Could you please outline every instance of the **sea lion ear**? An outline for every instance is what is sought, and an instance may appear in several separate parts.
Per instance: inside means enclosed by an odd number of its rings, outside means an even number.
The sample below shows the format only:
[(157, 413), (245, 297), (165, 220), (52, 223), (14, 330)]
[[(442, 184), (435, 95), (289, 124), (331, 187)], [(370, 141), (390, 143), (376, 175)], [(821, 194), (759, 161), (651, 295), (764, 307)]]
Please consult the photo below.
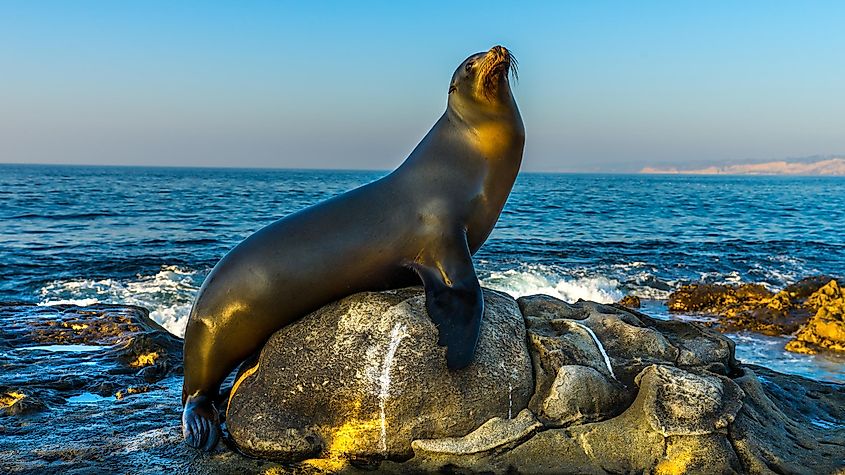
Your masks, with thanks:
[(456, 85), (453, 84), (449, 86), (448, 94), (450, 94), (456, 91), (457, 89)]

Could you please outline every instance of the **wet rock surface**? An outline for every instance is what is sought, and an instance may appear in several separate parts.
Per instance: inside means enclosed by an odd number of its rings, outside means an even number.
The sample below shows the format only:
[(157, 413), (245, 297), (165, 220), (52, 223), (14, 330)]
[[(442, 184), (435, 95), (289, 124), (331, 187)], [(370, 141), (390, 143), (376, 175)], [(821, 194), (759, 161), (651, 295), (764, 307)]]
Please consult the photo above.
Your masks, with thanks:
[(0, 473), (29, 474), (57, 473), (78, 474), (107, 473), (217, 473), (224, 471), (258, 472), (262, 464), (225, 450), (213, 455), (196, 454), (183, 445), (179, 422), (182, 369), (182, 340), (171, 335), (149, 318), (146, 310), (139, 307), (113, 305), (75, 306), (39, 306), (24, 304), (0, 304)]
[[(63, 404), (70, 398), (94, 399), (136, 392), (167, 377), (181, 374), (182, 341), (170, 334), (149, 318), (145, 309), (139, 307), (99, 305), (88, 307), (63, 306), (43, 307), (24, 305), (0, 305), (0, 348), (3, 373), (0, 385), (5, 398), (17, 397), (17, 401), (6, 407), (6, 412), (13, 412), (16, 405), (30, 405), (29, 412), (45, 409), (55, 404)], [(32, 405), (34, 400), (39, 400), (44, 404)]]
[[(180, 431), (181, 342), (150, 321), (142, 308), (121, 306), (57, 307), (0, 304), (0, 473), (365, 473), (369, 471), (408, 473), (838, 473), (845, 468), (845, 385), (818, 382), (735, 362), (732, 341), (714, 330), (695, 323), (659, 320), (621, 306), (583, 302), (568, 304), (544, 295), (518, 300), (486, 290), (487, 311), (478, 361), (462, 375), (441, 372), (442, 350), (434, 345), (436, 331), (421, 311), (422, 290), (413, 288), (390, 292), (357, 294), (327, 307), (278, 332), (265, 348), (256, 370), (243, 372), (229, 409), (230, 437), (211, 454), (196, 453), (182, 443)], [(232, 449), (245, 442), (235, 419), (251, 423), (256, 451), (287, 462), (251, 459)], [(825, 291), (831, 302), (839, 298), (831, 287)]]
[(841, 287), (843, 281), (823, 275), (806, 278), (790, 285), (775, 294), (759, 284), (726, 285), (722, 284), (697, 284), (684, 286), (670, 295), (667, 305), (670, 311), (703, 314), (719, 317), (717, 328), (727, 332), (749, 330), (769, 335), (794, 335), (795, 339), (786, 345), (787, 350), (802, 353), (814, 354), (823, 351), (845, 352), (845, 301)]

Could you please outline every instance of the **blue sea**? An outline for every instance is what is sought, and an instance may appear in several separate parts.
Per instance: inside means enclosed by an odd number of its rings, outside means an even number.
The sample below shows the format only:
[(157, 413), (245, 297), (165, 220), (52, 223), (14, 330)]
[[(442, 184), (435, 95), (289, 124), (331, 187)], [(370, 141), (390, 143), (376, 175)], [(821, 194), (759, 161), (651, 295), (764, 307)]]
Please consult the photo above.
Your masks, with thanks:
[[(759, 282), (774, 290), (813, 274), (845, 275), (845, 179), (833, 177), (684, 176), (521, 173), (495, 230), (476, 256), (476, 267), (484, 285), (518, 296), (544, 292), (570, 302), (581, 298), (611, 303), (630, 293), (644, 298), (644, 312), (662, 318), (699, 319), (693, 315), (669, 315), (664, 299), (681, 284), (700, 282)], [(140, 305), (150, 309), (152, 317), (173, 333), (182, 335), (193, 297), (210, 269), (226, 252), (249, 234), (285, 215), (383, 176), (388, 172), (289, 170), (0, 165), (0, 300), (37, 302), (43, 304), (108, 302)], [(781, 371), (845, 383), (845, 359), (832, 355), (808, 356), (783, 351), (786, 339), (744, 333), (734, 335), (739, 359)]]

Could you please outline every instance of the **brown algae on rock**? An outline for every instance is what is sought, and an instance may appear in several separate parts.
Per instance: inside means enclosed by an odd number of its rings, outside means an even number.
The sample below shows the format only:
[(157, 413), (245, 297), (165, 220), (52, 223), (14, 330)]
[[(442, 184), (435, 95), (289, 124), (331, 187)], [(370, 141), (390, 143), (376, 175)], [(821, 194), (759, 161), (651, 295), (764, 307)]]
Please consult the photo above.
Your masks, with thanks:
[(158, 352), (152, 351), (139, 355), (135, 360), (130, 363), (130, 367), (139, 368), (153, 365), (160, 356)]
[(634, 295), (627, 295), (620, 300), (617, 304), (628, 308), (637, 309), (641, 307), (641, 302), (640, 298)]
[(794, 340), (785, 345), (787, 350), (799, 353), (815, 354), (822, 350), (845, 352), (845, 295), (835, 279), (831, 281), (811, 295), (807, 300), (807, 305), (817, 311), (810, 319), (797, 333)]
[(845, 299), (838, 282), (829, 276), (813, 276), (790, 285), (775, 294), (758, 284), (725, 285), (721, 284), (698, 284), (684, 286), (670, 296), (667, 306), (672, 312), (684, 312), (701, 313), (719, 316), (718, 328), (723, 331), (750, 330), (769, 335), (794, 335), (794, 339), (785, 345), (785, 349), (798, 353), (815, 354), (821, 351), (845, 352)]
[(21, 391), (8, 391), (10, 392), (0, 393), (0, 416), (21, 416), (29, 414), (41, 412), (47, 409), (47, 405), (41, 398), (31, 394), (27, 394)]

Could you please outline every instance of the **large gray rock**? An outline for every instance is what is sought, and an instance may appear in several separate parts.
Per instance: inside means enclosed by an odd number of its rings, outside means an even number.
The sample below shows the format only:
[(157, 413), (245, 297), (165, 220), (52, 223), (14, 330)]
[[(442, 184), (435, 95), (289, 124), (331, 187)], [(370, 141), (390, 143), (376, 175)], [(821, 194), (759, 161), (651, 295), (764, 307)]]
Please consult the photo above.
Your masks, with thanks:
[(359, 459), (410, 458), (412, 440), (462, 436), (494, 417), (510, 418), (526, 407), (534, 386), (530, 357), (525, 342), (525, 327), (518, 306), (511, 298), (492, 291), (485, 292), (485, 314), (474, 362), (464, 370), (448, 371), (445, 361), (445, 349), (437, 345), (437, 329), (426, 314), (424, 294), (417, 288), (387, 292), (357, 294), (328, 306), (277, 332), (262, 350), (256, 369), (239, 380), (230, 400), (226, 425), (242, 451), (275, 459), (296, 461), (319, 454)]
[(436, 331), (424, 311), (424, 296), (419, 288), (392, 292), (355, 295), (334, 304), (277, 333), (262, 352), (257, 370), (241, 380), (231, 400), (228, 425), (237, 445), (249, 452), (292, 461), (315, 456), (303, 466), (330, 471), (352, 471), (362, 463), (378, 464), (381, 472), (520, 473), (767, 473), (832, 473), (845, 467), (845, 393), (842, 386), (809, 381), (785, 387), (767, 381), (782, 377), (786, 383), (796, 378), (768, 375), (762, 380), (735, 360), (733, 343), (722, 335), (699, 324), (655, 319), (624, 307), (585, 302), (568, 304), (547, 296), (525, 297), (516, 302), (501, 294), (486, 290), (487, 307), (476, 364), (453, 374), (445, 369), (443, 349), (436, 347)]
[[(667, 473), (727, 473), (742, 472), (742, 467), (727, 437), (728, 421), (732, 421), (740, 407), (741, 390), (727, 378), (710, 375), (697, 375), (675, 367), (654, 365), (645, 369), (637, 380), (640, 390), (634, 402), (619, 416), (600, 422), (571, 426), (567, 429), (535, 430), (535, 435), (506, 450), (487, 450), (485, 457), (479, 457), (471, 446), (462, 453), (422, 451), (413, 459), (400, 466), (428, 472), (437, 471), (447, 466), (471, 472), (515, 473), (640, 473), (644, 472)], [(507, 440), (511, 431), (503, 430), (501, 440)], [(487, 434), (488, 440), (496, 437), (492, 434)], [(474, 433), (465, 437), (473, 440)], [(390, 465), (398, 472), (400, 467)]]

